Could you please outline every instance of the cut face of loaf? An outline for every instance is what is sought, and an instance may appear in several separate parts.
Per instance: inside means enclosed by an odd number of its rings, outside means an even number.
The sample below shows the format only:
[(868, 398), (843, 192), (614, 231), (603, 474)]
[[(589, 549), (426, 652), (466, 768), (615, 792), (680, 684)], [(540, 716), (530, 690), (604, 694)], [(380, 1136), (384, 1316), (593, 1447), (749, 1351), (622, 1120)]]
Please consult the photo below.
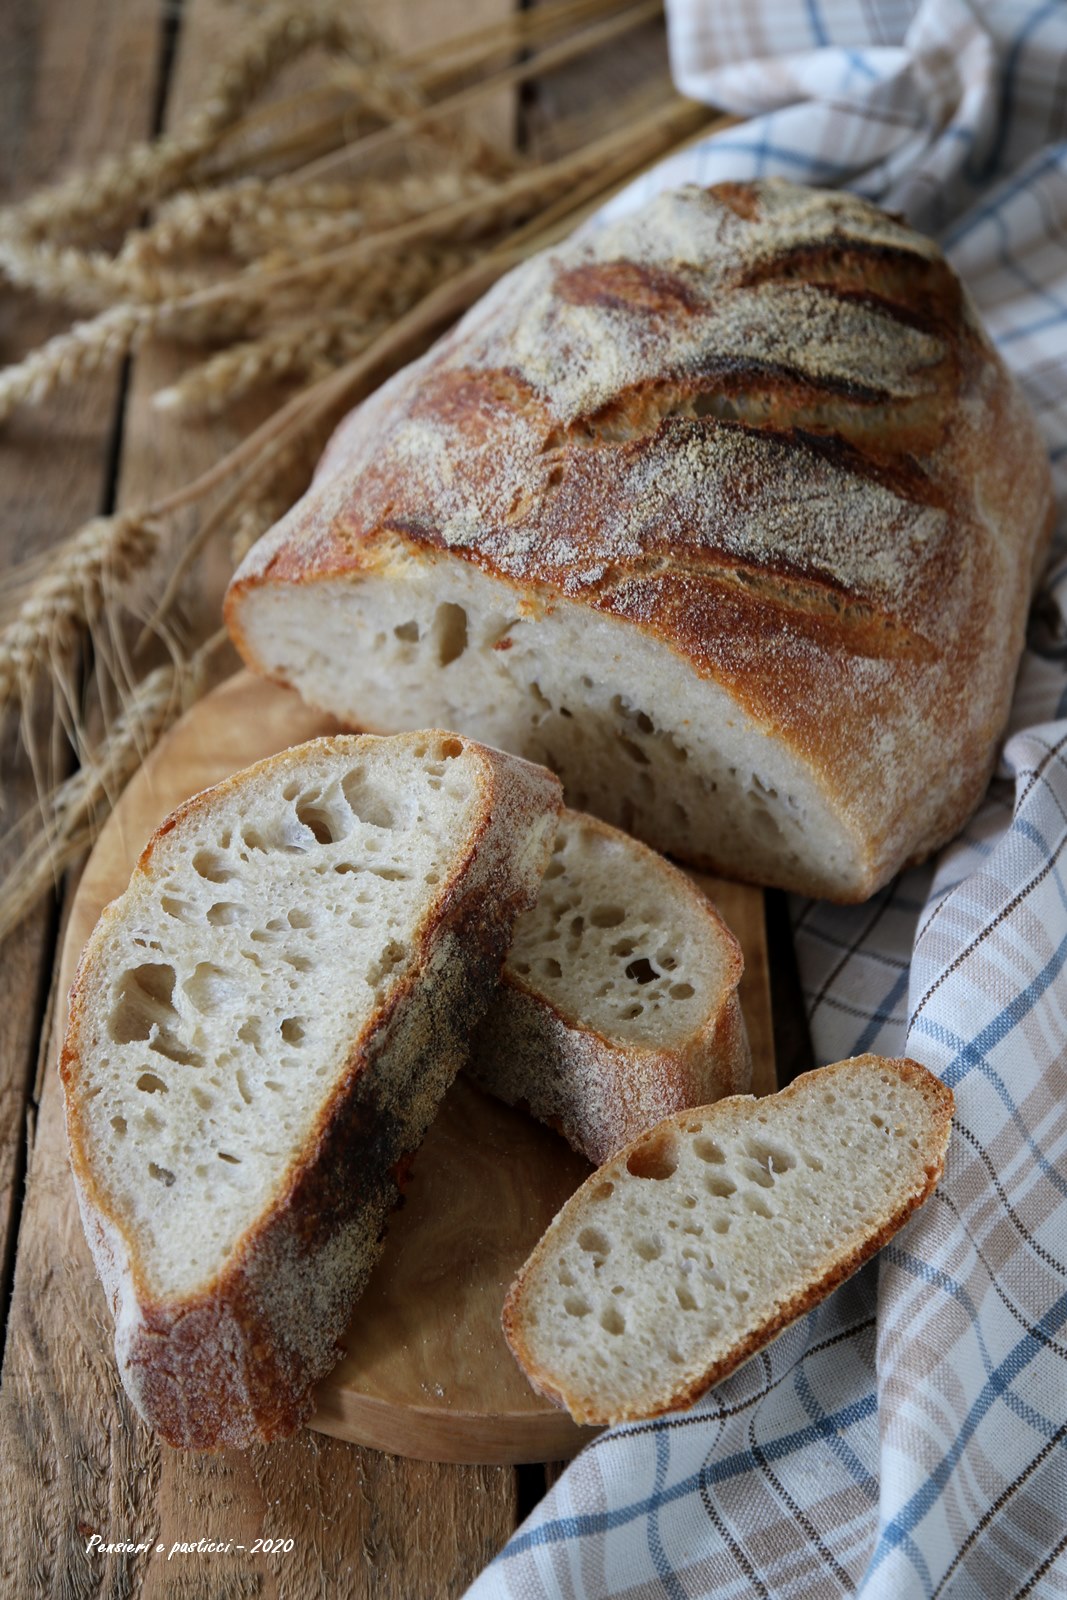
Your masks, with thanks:
[(856, 196), (773, 181), (662, 193), (642, 210), (535, 257), (500, 282), (442, 342), (363, 403), (337, 430), (308, 493), (243, 562), (226, 599), (229, 628), (248, 664), (341, 718), (383, 730), (438, 721), (559, 771), (571, 806), (599, 814), (668, 854), (718, 873), (832, 898), (857, 901), (954, 834), (983, 794), (1011, 698), (1031, 589), (1047, 548), (1053, 509), (1047, 453), (1025, 403), (936, 245)]
[(552, 774), (450, 734), (423, 732), (390, 739), (350, 736), (318, 740), (270, 759), (185, 803), (149, 841), (125, 894), (106, 909), (86, 949), (74, 987), (61, 1063), (72, 1164), (87, 1236), (113, 1308), (120, 1375), (138, 1411), (172, 1444), (206, 1448), (264, 1440), (290, 1432), (310, 1412), (310, 1387), (335, 1360), (336, 1343), (375, 1259), (402, 1159), (417, 1146), (463, 1057), (466, 1039), (496, 983), (517, 914), (532, 903), (551, 846), (561, 797)]
[(563, 813), (536, 906), (519, 918), (501, 984), (472, 1043), (467, 1072), (492, 1093), (557, 1128), (595, 1166), (671, 1112), (747, 1090), (752, 1067), (737, 992), (743, 966), (740, 948), (712, 905), (682, 873), (637, 841), (592, 817), (569, 811)]
[(617, 1423), (687, 1406), (833, 1289), (881, 1247), (931, 1192), (943, 1168), (953, 1106), (951, 1092), (917, 1063), (862, 1056), (802, 1076), (775, 1097), (734, 1099), (673, 1116), (626, 1148), (590, 1178), (561, 1210), (511, 1287), (503, 1312), (504, 1332), (517, 1359), (535, 1387), (584, 1423)]

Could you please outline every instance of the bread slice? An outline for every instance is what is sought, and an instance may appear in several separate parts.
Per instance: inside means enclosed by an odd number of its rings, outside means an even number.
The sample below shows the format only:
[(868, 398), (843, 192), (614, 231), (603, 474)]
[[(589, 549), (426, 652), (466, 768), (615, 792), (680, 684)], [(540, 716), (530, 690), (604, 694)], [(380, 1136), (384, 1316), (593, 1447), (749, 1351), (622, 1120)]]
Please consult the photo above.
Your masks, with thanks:
[(532, 1385), (584, 1423), (617, 1423), (686, 1407), (810, 1308), (874, 1254), (930, 1194), (943, 1169), (953, 1107), (952, 1092), (916, 1062), (866, 1055), (807, 1073), (773, 1097), (736, 1097), (670, 1117), (626, 1148), (591, 1177), (562, 1209), (515, 1280), (502, 1311), (505, 1336)]
[(743, 967), (741, 948), (709, 900), (676, 868), (637, 841), (591, 816), (565, 811), (536, 905), (519, 919), (500, 987), (474, 1039), (466, 1071), (487, 1090), (557, 1128), (577, 1151), (597, 1165), (670, 1113), (749, 1089), (751, 1062), (737, 991)]
[(202, 1449), (264, 1441), (288, 1434), (311, 1412), (310, 1387), (336, 1360), (336, 1344), (376, 1257), (400, 1165), (419, 1142), (464, 1055), (466, 1040), (498, 978), (516, 915), (532, 903), (548, 857), (560, 804), (559, 785), (550, 773), (451, 734), (420, 732), (393, 738), (346, 736), (316, 740), (258, 764), (190, 800), (163, 823), (142, 854), (126, 892), (106, 909), (85, 950), (72, 993), (61, 1063), (72, 1165), (85, 1231), (115, 1316), (115, 1346), (122, 1379), (136, 1408), (171, 1444)]

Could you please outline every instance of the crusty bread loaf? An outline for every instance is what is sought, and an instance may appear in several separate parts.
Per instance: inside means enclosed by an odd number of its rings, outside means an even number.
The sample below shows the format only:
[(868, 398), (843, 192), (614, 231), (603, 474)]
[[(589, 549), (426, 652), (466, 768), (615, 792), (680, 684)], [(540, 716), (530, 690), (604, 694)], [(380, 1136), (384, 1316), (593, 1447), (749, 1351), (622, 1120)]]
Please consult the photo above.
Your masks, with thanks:
[(984, 791), (1008, 708), (1032, 585), (1053, 520), (1048, 461), (1030, 413), (937, 247), (860, 198), (772, 181), (664, 193), (641, 212), (540, 256), (511, 273), (436, 347), (359, 407), (334, 436), (310, 492), (247, 557), (227, 596), (228, 625), (247, 662), (340, 717), (383, 730), (438, 721), (545, 763), (563, 775), (569, 803), (618, 823), (666, 853), (728, 875), (844, 900), (859, 899), (956, 832)]
[(517, 1277), (504, 1305), (503, 1325), (511, 1349), (535, 1387), (584, 1423), (613, 1423), (684, 1408), (826, 1295), (879, 1249), (931, 1192), (943, 1168), (953, 1106), (952, 1092), (917, 1063), (867, 1055), (802, 1075), (781, 1093), (764, 1098), (738, 1097), (671, 1117), (627, 1147), (591, 1177), (562, 1209)]
[(517, 915), (534, 901), (561, 807), (558, 782), (548, 772), (449, 734), (422, 731), (392, 739), (348, 736), (320, 739), (269, 759), (190, 800), (162, 824), (145, 849), (124, 895), (107, 908), (87, 945), (74, 986), (61, 1062), (72, 1166), (86, 1233), (113, 1311), (119, 1372), (136, 1409), (172, 1444), (200, 1448), (249, 1444), (290, 1433), (311, 1411), (310, 1387), (336, 1360), (336, 1343), (376, 1257), (400, 1165), (421, 1140), (496, 982)]
[(671, 1112), (748, 1090), (752, 1068), (737, 990), (744, 964), (740, 947), (709, 900), (676, 868), (637, 841), (593, 817), (568, 811), (563, 813), (536, 905), (519, 918), (500, 986), (472, 1042), (466, 1071), (491, 1092), (557, 1128), (595, 1166)]

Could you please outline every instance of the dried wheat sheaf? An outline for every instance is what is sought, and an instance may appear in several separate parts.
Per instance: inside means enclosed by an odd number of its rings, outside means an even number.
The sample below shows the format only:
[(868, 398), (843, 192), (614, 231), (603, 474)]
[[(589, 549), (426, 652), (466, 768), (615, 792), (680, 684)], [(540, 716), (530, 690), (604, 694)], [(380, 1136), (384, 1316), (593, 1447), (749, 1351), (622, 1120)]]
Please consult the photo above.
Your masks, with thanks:
[[(473, 129), (470, 106), (597, 50), (658, 15), (661, 0), (556, 0), (438, 44), (408, 51), (387, 46), (353, 4), (340, 0), (277, 0), (241, 14), (240, 43), (183, 124), (0, 212), (0, 281), (69, 308), (72, 326), (0, 373), (0, 423), (162, 336), (189, 350), (186, 370), (153, 398), (156, 408), (179, 417), (216, 415), (256, 389), (283, 381), (290, 391), (271, 416), (200, 477), (154, 503), (98, 517), (0, 584), (0, 709), (18, 720), (38, 789), (33, 810), (5, 819), (4, 844), (22, 846), (23, 863), (0, 890), (1, 937), (91, 839), (107, 808), (155, 741), (208, 680), (215, 639), (199, 646), (183, 620), (182, 591), (208, 542), (220, 538), (235, 562), (303, 490), (325, 438), (346, 409), (398, 365), (410, 359), (513, 264), (560, 239), (641, 168), (709, 125), (709, 113), (664, 92), (612, 105), (600, 122), (558, 129), (550, 159), (494, 147)], [(283, 82), (299, 59), (299, 84)]]

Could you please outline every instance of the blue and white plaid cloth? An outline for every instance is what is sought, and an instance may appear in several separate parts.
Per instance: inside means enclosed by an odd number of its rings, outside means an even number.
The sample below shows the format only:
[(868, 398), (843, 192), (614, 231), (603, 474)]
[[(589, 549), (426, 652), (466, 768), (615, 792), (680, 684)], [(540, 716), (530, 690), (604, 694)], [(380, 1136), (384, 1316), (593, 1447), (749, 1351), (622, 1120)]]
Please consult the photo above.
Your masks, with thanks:
[[(935, 865), (908, 872), (862, 907), (796, 903), (796, 941), (817, 1058), (828, 1061), (866, 1050), (915, 1056), (953, 1086), (958, 1106), (945, 1177), (935, 1196), (870, 1266), (687, 1413), (612, 1430), (587, 1447), (470, 1591), (470, 1600), (728, 1597), (786, 1600), (859, 1593), (867, 1600), (1067, 1595), (1067, 529), (1061, 527), (1021, 674), (1009, 736), (987, 803)], [(940, 236), (1042, 422), (1063, 503), (1067, 496), (1067, 3), (1004, 0), (669, 0), (671, 59), (680, 90), (750, 119), (672, 158), (611, 203), (615, 214), (664, 186), (775, 174), (823, 185), (848, 185)]]

